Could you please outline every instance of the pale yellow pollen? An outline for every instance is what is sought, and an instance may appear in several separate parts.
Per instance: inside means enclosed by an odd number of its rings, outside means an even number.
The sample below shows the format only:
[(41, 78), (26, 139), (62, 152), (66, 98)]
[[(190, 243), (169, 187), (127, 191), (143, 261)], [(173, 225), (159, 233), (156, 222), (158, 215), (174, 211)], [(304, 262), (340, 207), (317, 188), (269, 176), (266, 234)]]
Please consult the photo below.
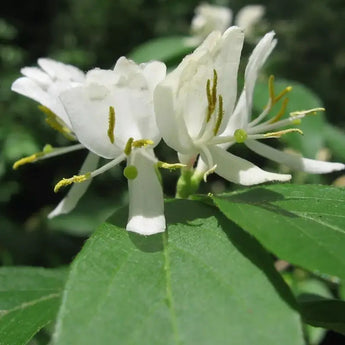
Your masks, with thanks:
[(136, 140), (132, 142), (132, 147), (134, 148), (138, 148), (145, 147), (150, 145), (154, 145), (154, 142), (152, 140), (148, 139), (139, 139), (141, 140)]
[(179, 163), (170, 163), (159, 161), (157, 163), (157, 167), (160, 168), (172, 170), (179, 169), (186, 167), (187, 165)]
[(64, 136), (69, 140), (73, 141), (76, 139), (75, 138), (71, 130), (63, 124), (56, 114), (53, 112), (48, 108), (42, 105), (37, 106), (41, 111), (45, 113), (46, 117), (45, 122), (52, 128), (60, 133)]
[(264, 133), (266, 134), (262, 135), (266, 138), (279, 138), (283, 135), (290, 133), (296, 132), (302, 135), (303, 135), (303, 131), (297, 128), (290, 128), (288, 129), (275, 132)]
[(91, 178), (91, 173), (87, 173), (83, 175), (74, 175), (73, 177), (69, 178), (64, 178), (56, 184), (54, 188), (54, 192), (56, 193), (60, 190), (59, 189), (65, 186), (69, 185), (73, 183), (80, 183), (85, 181)]
[(319, 107), (318, 108), (314, 108), (306, 110), (292, 112), (291, 111), (290, 116), (295, 117), (293, 116), (306, 115), (317, 115), (317, 112), (321, 111), (325, 111), (325, 108)]
[(115, 139), (114, 135), (115, 123), (115, 111), (113, 106), (110, 106), (109, 109), (108, 125), (108, 129), (107, 134), (111, 143), (114, 143)]
[(44, 155), (44, 153), (40, 152), (39, 152), (26, 157), (20, 159), (16, 161), (13, 165), (13, 169), (15, 170), (20, 166), (30, 163), (34, 162), (40, 157)]
[(218, 100), (218, 112), (216, 121), (214, 129), (213, 128), (214, 135), (217, 135), (223, 119), (224, 114), (223, 103), (223, 99), (221, 95), (219, 95)]
[(128, 139), (128, 140), (125, 147), (124, 152), (127, 156), (131, 154), (133, 148), (140, 148), (145, 147), (150, 145), (154, 145), (154, 143), (153, 141), (149, 139), (145, 139), (135, 140), (132, 137)]
[(129, 138), (127, 142), (125, 147), (124, 152), (127, 156), (131, 154), (132, 146), (132, 144), (134, 140), (134, 138), (130, 137), (132, 138)]

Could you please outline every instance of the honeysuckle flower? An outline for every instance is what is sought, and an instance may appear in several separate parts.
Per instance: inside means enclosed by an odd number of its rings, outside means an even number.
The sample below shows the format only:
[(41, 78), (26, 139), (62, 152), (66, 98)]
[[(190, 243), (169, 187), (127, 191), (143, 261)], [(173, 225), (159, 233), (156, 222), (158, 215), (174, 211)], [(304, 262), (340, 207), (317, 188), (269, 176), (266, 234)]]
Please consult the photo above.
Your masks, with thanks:
[[(233, 16), (233, 11), (229, 8), (224, 6), (212, 5), (207, 3), (203, 3), (196, 7), (194, 16), (191, 23), (191, 29), (192, 37), (187, 40), (187, 44), (191, 45), (191, 46), (200, 44), (211, 32), (216, 31), (223, 33), (231, 24)], [(240, 27), (245, 30), (246, 37), (253, 37), (253, 28), (260, 20), (264, 14), (265, 10), (263, 6), (259, 5), (250, 5), (242, 7), (235, 17), (235, 25)]]
[(291, 175), (278, 174), (264, 171), (250, 162), (235, 156), (223, 149), (218, 145), (232, 115), (236, 99), (237, 87), (237, 75), (244, 35), (242, 30), (237, 27), (231, 27), (222, 36), (220, 32), (213, 32), (208, 37), (191, 55), (187, 56), (175, 70), (169, 74), (165, 80), (157, 86), (154, 96), (157, 122), (163, 138), (167, 144), (178, 152), (181, 162), (192, 167), (196, 158), (200, 154), (207, 167), (204, 177), (211, 172), (215, 172), (229, 181), (245, 185), (250, 185), (270, 181), (286, 181), (290, 179)]
[(273, 39), (274, 33), (267, 34), (256, 47), (247, 65), (245, 77), (245, 86), (236, 106), (237, 74), (243, 41), (243, 31), (237, 27), (231, 27), (222, 36), (220, 32), (213, 32), (191, 55), (187, 56), (175, 70), (169, 74), (165, 80), (157, 86), (154, 96), (157, 122), (165, 142), (179, 153), (180, 160), (192, 170), (196, 158), (200, 155), (198, 166), (195, 174), (206, 177), (213, 172), (232, 182), (244, 185), (251, 185), (271, 181), (288, 181), (292, 175), (271, 173), (263, 170), (248, 161), (227, 152), (227, 148), (236, 143), (243, 143), (256, 152), (273, 160), (310, 172), (322, 173), (345, 168), (343, 164), (313, 161), (281, 152), (257, 141), (259, 139), (277, 138), (284, 134), (292, 132), (301, 132), (296, 128), (274, 131), (278, 128), (295, 123), (305, 116), (321, 109), (314, 109), (294, 113), (289, 119), (281, 120), (287, 101), (283, 99), (281, 111), (270, 120), (260, 123), (271, 110), (273, 105), (281, 101), (291, 88), (284, 89), (279, 95), (274, 94), (273, 78), (270, 78), (270, 100), (263, 113), (251, 122), (254, 87), (258, 72), (277, 42)]
[(165, 231), (165, 219), (163, 213), (163, 193), (156, 171), (157, 166), (165, 165), (157, 161), (152, 149), (158, 144), (161, 138), (155, 119), (153, 104), (153, 91), (158, 83), (165, 78), (166, 68), (163, 63), (155, 61), (145, 64), (138, 65), (122, 56), (117, 62), (113, 70), (94, 69), (88, 72), (84, 84), (61, 93), (60, 98), (67, 112), (74, 132), (82, 144), (97, 155), (110, 160), (107, 164), (93, 171), (61, 181), (55, 186), (56, 190), (65, 185), (77, 182), (83, 182), (100, 174), (127, 159), (127, 166), (123, 171), (128, 180), (129, 190), (129, 219), (126, 229), (145, 235)]
[[(59, 98), (60, 93), (83, 83), (85, 79), (84, 73), (76, 67), (46, 58), (40, 58), (38, 61), (38, 67), (27, 67), (20, 69), (23, 76), (14, 81), (12, 85), (12, 90), (34, 100), (40, 104), (39, 108), (46, 114), (46, 122), (54, 129), (58, 131), (71, 141), (78, 140), (73, 132), (70, 121), (62, 104)], [(14, 170), (24, 164), (38, 161), (85, 148), (82, 144), (77, 144), (64, 147), (54, 148), (47, 144), (42, 151), (21, 159), (14, 163)], [(90, 179), (87, 183), (81, 186), (73, 186), (70, 190), (67, 195), (47, 217), (51, 218), (57, 215), (70, 212), (75, 206), (87, 189), (91, 181)], [(90, 152), (87, 156), (81, 168), (80, 173), (96, 169), (99, 160), (98, 156)]]
[[(288, 98), (284, 96), (293, 89), (289, 86), (277, 95), (275, 93), (273, 75), (269, 79), (269, 98), (266, 106), (262, 112), (256, 118), (252, 119), (253, 98), (255, 85), (258, 74), (277, 42), (274, 38), (274, 32), (270, 32), (263, 37), (254, 50), (248, 61), (245, 73), (245, 80), (244, 87), (235, 109), (226, 128), (223, 133), (223, 138), (219, 139), (218, 143), (225, 143), (224, 147), (228, 148), (234, 143), (244, 143), (249, 149), (262, 156), (296, 170), (314, 174), (322, 174), (345, 169), (345, 164), (304, 158), (298, 155), (280, 151), (258, 141), (259, 139), (274, 138), (278, 138), (282, 135), (292, 132), (302, 132), (297, 128), (286, 128), (287, 126), (298, 125), (305, 116), (314, 115), (319, 111), (323, 111), (323, 108), (318, 108), (292, 112), (288, 118), (283, 118), (287, 106)], [(281, 103), (281, 108), (275, 116), (267, 117), (276, 103)]]
[(230, 25), (232, 20), (232, 11), (228, 7), (213, 5), (207, 3), (203, 3), (195, 8), (195, 14), (191, 22), (191, 31), (193, 38), (190, 42), (195, 44), (199, 44), (201, 42), (213, 31), (219, 31), (223, 33)]
[(244, 29), (245, 33), (246, 39), (251, 39), (255, 37), (254, 29), (255, 25), (259, 23), (265, 13), (265, 7), (261, 5), (247, 5), (240, 9), (236, 16), (234, 24)]

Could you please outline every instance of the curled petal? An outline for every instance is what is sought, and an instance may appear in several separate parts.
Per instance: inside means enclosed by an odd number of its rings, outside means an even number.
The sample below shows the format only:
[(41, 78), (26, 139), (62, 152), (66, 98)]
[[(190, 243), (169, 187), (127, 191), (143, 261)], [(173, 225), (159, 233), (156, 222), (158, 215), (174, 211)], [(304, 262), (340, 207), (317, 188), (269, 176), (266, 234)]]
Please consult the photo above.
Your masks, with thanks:
[(155, 169), (155, 165), (157, 161), (152, 150), (142, 148), (133, 153), (133, 156), (128, 164), (135, 166), (137, 170), (137, 174), (136, 178), (128, 180), (129, 194), (129, 218), (126, 230), (144, 235), (149, 235), (161, 232), (164, 232), (166, 227), (164, 213), (164, 204), (162, 188)]
[(286, 165), (295, 170), (303, 171), (308, 173), (315, 174), (320, 174), (329, 173), (333, 171), (337, 171), (345, 169), (345, 165), (341, 163), (337, 163), (321, 161), (300, 157), (300, 156), (293, 154), (286, 153), (254, 140), (248, 140), (245, 144), (253, 151), (258, 154), (264, 157), (279, 163)]
[(291, 179), (291, 175), (285, 174), (280, 174), (268, 172), (261, 169), (250, 162), (234, 155), (218, 147), (214, 146), (214, 147), (209, 148), (213, 158), (213, 162), (217, 165), (215, 172), (216, 173), (229, 181), (239, 184), (248, 186), (262, 183), (272, 181), (279, 181), (283, 182), (287, 181)]
[[(53, 211), (49, 213), (48, 218), (52, 218), (57, 216), (61, 214), (66, 214), (73, 210), (82, 196), (84, 195), (90, 184), (92, 179), (88, 179), (83, 183), (78, 183), (73, 185), (70, 189), (66, 196), (57, 206)], [(89, 152), (80, 170), (79, 174), (84, 174), (97, 168), (99, 160), (99, 156)]]
[(71, 130), (71, 124), (63, 106), (57, 96), (43, 89), (40, 84), (27, 77), (21, 77), (16, 80), (12, 85), (11, 89), (16, 92), (32, 99), (43, 105), (49, 109), (61, 119), (66, 125)]

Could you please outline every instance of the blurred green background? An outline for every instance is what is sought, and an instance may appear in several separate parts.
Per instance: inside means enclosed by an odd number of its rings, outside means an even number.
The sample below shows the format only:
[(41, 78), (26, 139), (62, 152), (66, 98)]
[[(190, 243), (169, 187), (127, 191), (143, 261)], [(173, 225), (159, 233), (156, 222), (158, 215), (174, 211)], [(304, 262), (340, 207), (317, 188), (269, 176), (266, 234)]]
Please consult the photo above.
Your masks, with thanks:
[[(35, 102), (10, 91), (11, 84), (20, 74), (20, 67), (36, 65), (37, 58), (47, 56), (68, 63), (74, 64), (85, 71), (95, 66), (111, 68), (119, 56), (128, 54), (137, 46), (153, 38), (189, 34), (191, 18), (195, 7), (200, 3), (196, 0), (173, 1), (159, 0), (58, 0), (14, 1), (2, 2), (0, 19), (0, 141), (0, 263), (4, 265), (21, 264), (52, 266), (68, 263), (77, 252), (88, 234), (104, 219), (127, 200), (126, 181), (120, 168), (116, 168), (94, 180), (88, 193), (72, 214), (48, 221), (45, 216), (61, 199), (68, 189), (54, 195), (53, 185), (63, 177), (69, 177), (77, 172), (87, 152), (77, 152), (24, 166), (14, 172), (11, 167), (15, 160), (38, 151), (47, 143), (57, 146), (68, 144), (59, 134), (47, 127)], [(274, 29), (280, 42), (265, 69), (281, 78), (297, 81), (305, 85), (321, 98), (327, 110), (326, 117), (334, 125), (345, 128), (345, 44), (345, 2), (340, 0), (322, 0), (304, 1), (300, 0), (270, 1), (256, 1), (266, 7), (266, 14), (258, 29), (259, 34)], [(163, 172), (165, 194), (173, 197), (178, 173)], [(202, 191), (217, 191), (235, 187), (211, 177), (209, 186), (202, 186)], [(231, 7), (235, 13), (242, 7), (253, 2), (241, 0), (209, 2)], [(168, 161), (176, 161), (176, 155), (161, 144), (158, 155)], [(335, 177), (308, 179), (297, 176), (296, 181), (330, 183)], [(244, 152), (244, 156), (264, 166), (265, 161)], [(344, 148), (339, 147), (338, 154), (331, 154), (331, 158), (341, 160)], [(254, 46), (248, 43), (244, 50), (246, 57)]]

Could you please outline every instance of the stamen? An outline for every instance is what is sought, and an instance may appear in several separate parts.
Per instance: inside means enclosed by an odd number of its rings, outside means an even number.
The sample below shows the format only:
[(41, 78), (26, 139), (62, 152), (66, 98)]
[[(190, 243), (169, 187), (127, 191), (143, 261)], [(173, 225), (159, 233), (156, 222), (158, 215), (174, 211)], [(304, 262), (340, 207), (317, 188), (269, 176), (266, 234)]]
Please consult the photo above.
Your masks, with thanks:
[(129, 138), (126, 144), (124, 151), (124, 152), (128, 157), (131, 153), (132, 147), (132, 144), (134, 140), (134, 138), (130, 137), (132, 138)]
[(92, 177), (90, 172), (83, 175), (74, 175), (73, 177), (69, 178), (64, 178), (56, 184), (54, 188), (54, 192), (57, 193), (61, 187), (63, 187), (69, 185), (73, 183), (80, 183), (85, 181)]
[(171, 170), (180, 169), (187, 167), (187, 165), (186, 164), (176, 163), (171, 164), (166, 162), (158, 161), (156, 165), (159, 168), (167, 169)]
[(293, 87), (289, 86), (287, 87), (282, 91), (274, 98), (274, 103), (276, 103), (281, 99), (288, 93), (293, 89), (291, 88)]
[(290, 128), (285, 130), (274, 132), (266, 133), (262, 136), (265, 138), (279, 138), (283, 135), (294, 132), (296, 132), (302, 135), (303, 135), (303, 131), (297, 128)]
[(212, 102), (215, 107), (217, 100), (217, 87), (218, 77), (217, 73), (215, 69), (213, 69), (213, 79), (212, 96)]
[(218, 100), (219, 100), (218, 107), (218, 113), (215, 126), (213, 131), (215, 136), (218, 132), (221, 125), (221, 123), (223, 119), (224, 112), (223, 105), (223, 99), (221, 95), (219, 95)]
[(237, 129), (234, 133), (234, 137), (237, 143), (244, 143), (246, 140), (248, 136), (247, 132), (243, 129)]
[(215, 164), (215, 165), (204, 173), (203, 178), (204, 182), (207, 182), (207, 178), (210, 174), (214, 173), (217, 167), (217, 164)]
[(69, 128), (65, 126), (55, 113), (54, 113), (48, 108), (42, 105), (39, 105), (38, 108), (47, 115), (45, 120), (48, 125), (55, 130), (59, 132), (66, 138), (71, 141), (75, 141), (76, 139), (72, 132)]
[(206, 120), (207, 124), (210, 121), (211, 117), (214, 112), (216, 106), (217, 100), (217, 90), (218, 76), (216, 71), (214, 68), (213, 72), (213, 76), (212, 91), (211, 88), (211, 84), (210, 79), (207, 80), (206, 87), (206, 91), (208, 103), (208, 107), (206, 116)]
[(134, 148), (138, 148), (145, 147), (149, 145), (154, 145), (154, 142), (152, 140), (148, 139), (142, 139), (138, 140), (132, 142), (132, 147)]
[(282, 103), (281, 109), (280, 110), (275, 117), (268, 121), (269, 125), (270, 124), (274, 123), (278, 121), (282, 118), (286, 111), (287, 106), (289, 99), (287, 98), (285, 98)]
[(123, 170), (123, 174), (126, 178), (130, 180), (134, 180), (138, 175), (138, 171), (136, 167), (133, 165), (129, 165)]
[(291, 116), (293, 117), (301, 115), (317, 115), (317, 112), (321, 111), (325, 111), (325, 108), (320, 107), (318, 108), (314, 108), (306, 110), (291, 112), (290, 115)]
[(39, 158), (43, 156), (44, 154), (43, 152), (40, 152), (33, 154), (29, 156), (22, 158), (16, 161), (13, 165), (13, 169), (16, 170), (19, 166), (34, 162)]
[(108, 125), (108, 129), (107, 133), (110, 141), (112, 143), (114, 143), (115, 139), (114, 137), (115, 121), (115, 111), (113, 106), (109, 106), (109, 116), (108, 120), (109, 124)]

